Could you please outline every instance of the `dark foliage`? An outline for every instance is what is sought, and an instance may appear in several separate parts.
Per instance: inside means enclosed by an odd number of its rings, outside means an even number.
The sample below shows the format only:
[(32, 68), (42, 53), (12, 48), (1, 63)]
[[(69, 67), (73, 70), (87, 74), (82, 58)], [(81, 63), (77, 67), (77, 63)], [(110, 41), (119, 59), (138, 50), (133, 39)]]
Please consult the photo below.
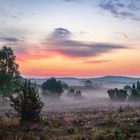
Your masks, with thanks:
[[(109, 96), (111, 100), (118, 101), (122, 101), (126, 100), (127, 96), (128, 98), (128, 100), (133, 101), (140, 101), (140, 82), (136, 82), (138, 83), (132, 85), (132, 87), (128, 85), (124, 86), (124, 89), (120, 89), (114, 88), (116, 89), (110, 89), (107, 91)], [(127, 93), (128, 91), (128, 95)]]
[(116, 128), (115, 127), (114, 134), (114, 140), (120, 140), (120, 130)]
[(61, 84), (63, 89), (68, 89), (69, 85), (68, 87), (68, 84), (63, 81), (60, 81)]
[(118, 89), (116, 88), (114, 89), (110, 89), (107, 91), (109, 96), (111, 100), (118, 101), (124, 101), (127, 97), (127, 91), (122, 89)]
[(132, 89), (135, 89), (136, 87), (134, 83), (132, 86)]
[(14, 92), (19, 85), (20, 83), (20, 74), (18, 70), (18, 64), (16, 64), (15, 60), (16, 56), (15, 56), (13, 51), (10, 47), (6, 47), (4, 46), (0, 51), (0, 93), (4, 96), (9, 96), (10, 93)]
[(140, 92), (140, 82), (137, 82), (137, 88)]
[(130, 85), (125, 85), (124, 88), (124, 90), (130, 91), (132, 89)]
[(131, 94), (129, 98), (129, 100), (134, 101), (140, 101), (140, 82), (137, 82), (136, 85), (134, 83), (131, 90)]
[(85, 86), (84, 84), (85, 88), (93, 88), (93, 84), (92, 81), (88, 80), (86, 80), (85, 82)]
[(51, 78), (49, 79), (42, 84), (42, 88), (45, 92), (46, 90), (47, 95), (52, 96), (59, 96), (57, 97), (61, 96), (62, 92), (63, 94), (63, 89), (60, 81), (58, 81), (54, 78)]
[(42, 109), (43, 105), (43, 104), (40, 99), (39, 96), (38, 91), (34, 84), (31, 83), (30, 80), (26, 80), (21, 87), (20, 91), (15, 95), (10, 96), (10, 100), (11, 102), (10, 104), (14, 109), (20, 116), (21, 120), (22, 123), (27, 122), (38, 122), (40, 119), (40, 113)]

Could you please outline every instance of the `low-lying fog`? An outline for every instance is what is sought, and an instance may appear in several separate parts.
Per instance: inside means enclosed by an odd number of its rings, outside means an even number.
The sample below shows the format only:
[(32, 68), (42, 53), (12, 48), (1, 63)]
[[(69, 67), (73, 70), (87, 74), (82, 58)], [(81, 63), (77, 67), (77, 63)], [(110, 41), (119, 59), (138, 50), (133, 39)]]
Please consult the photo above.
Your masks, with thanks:
[[(67, 91), (64, 92), (60, 98), (52, 98), (42, 95), (44, 94), (39, 93), (40, 96), (42, 101), (44, 102), (43, 112), (52, 112), (77, 111), (87, 111), (95, 109), (113, 109), (118, 108), (121, 106), (140, 106), (140, 102), (138, 103), (130, 102), (126, 101), (122, 102), (115, 102), (111, 101), (108, 95), (107, 90), (111, 88), (123, 88), (125, 84), (117, 84), (111, 83), (113, 84), (107, 83), (98, 88), (94, 88), (91, 90), (85, 90), (83, 85), (79, 85), (77, 86), (81, 86), (82, 98), (78, 99), (66, 96)], [(3, 104), (0, 109), (1, 113), (6, 111), (7, 110), (11, 109), (12, 108), (8, 105), (10, 104)]]
[(67, 97), (66, 95), (67, 91), (65, 91), (61, 97), (57, 99), (49, 98), (50, 97), (45, 97), (41, 95), (41, 98), (44, 103), (45, 103), (43, 111), (70, 111), (85, 110), (89, 110), (94, 108), (97, 109), (110, 109), (122, 106), (129, 106), (127, 105), (134, 106), (139, 106), (140, 104), (138, 103), (134, 103), (126, 101), (124, 102), (114, 102), (110, 100), (108, 95), (107, 93), (107, 89), (111, 88), (115, 88), (115, 87), (119, 88), (123, 88), (124, 86), (124, 84), (105, 84), (103, 87), (95, 89), (94, 87), (92, 90), (81, 90), (82, 94), (82, 98), (80, 99), (75, 99), (71, 97)]

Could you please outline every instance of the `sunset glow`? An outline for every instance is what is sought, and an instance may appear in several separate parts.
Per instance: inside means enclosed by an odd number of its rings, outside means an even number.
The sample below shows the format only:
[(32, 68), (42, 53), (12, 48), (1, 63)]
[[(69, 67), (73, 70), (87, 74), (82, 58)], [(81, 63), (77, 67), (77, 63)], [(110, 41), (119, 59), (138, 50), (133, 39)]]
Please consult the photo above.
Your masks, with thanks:
[(0, 46), (6, 45), (12, 47), (17, 57), (16, 60), (20, 67), (21, 74), (26, 77), (39, 77), (62, 76), (89, 77), (109, 75), (140, 76), (140, 18), (139, 14), (140, 10), (140, 1), (136, 1), (106, 0), (29, 0), (1, 0), (0, 3)]

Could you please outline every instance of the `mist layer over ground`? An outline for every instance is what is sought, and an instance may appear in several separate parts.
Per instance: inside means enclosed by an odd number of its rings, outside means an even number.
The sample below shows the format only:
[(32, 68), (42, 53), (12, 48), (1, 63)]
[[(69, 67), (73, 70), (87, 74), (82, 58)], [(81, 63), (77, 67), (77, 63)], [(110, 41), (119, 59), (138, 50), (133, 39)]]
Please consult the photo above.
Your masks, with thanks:
[[(65, 90), (61, 97), (59, 98), (48, 97), (43, 94), (44, 93), (39, 93), (40, 96), (42, 101), (44, 102), (43, 113), (48, 112), (64, 112), (75, 111), (73, 112), (80, 111), (91, 111), (96, 109), (97, 110), (106, 110), (117, 109), (121, 106), (122, 107), (129, 106), (131, 107), (140, 106), (140, 102), (135, 102), (137, 103), (125, 101), (123, 102), (117, 102), (111, 101), (108, 95), (107, 90), (111, 88), (122, 88), (127, 84), (113, 83), (105, 83), (100, 87), (94, 88), (89, 90), (84, 88), (83, 84), (79, 85), (78, 83), (78, 89), (80, 89), (82, 93), (82, 97), (77, 99), (78, 98), (69, 97), (66, 95), (68, 91), (69, 90)], [(3, 114), (9, 110), (11, 110), (9, 103), (5, 103), (0, 107), (1, 114)], [(77, 87), (76, 83), (74, 86)], [(72, 86), (71, 86), (72, 88), (74, 87)]]
[(120, 106), (124, 107), (125, 106), (139, 106), (140, 104), (138, 101), (137, 103), (125, 101), (123, 102), (115, 102), (111, 101), (108, 95), (107, 91), (109, 88), (113, 88), (118, 87), (116, 88), (121, 88), (125, 85), (123, 84), (105, 84), (103, 87), (90, 89), (91, 90), (83, 89), (81, 90), (82, 94), (82, 97), (78, 99), (77, 99), (70, 97), (66, 96), (67, 91), (66, 90), (60, 98), (54, 98), (46, 97), (41, 95), (41, 98), (44, 103), (45, 103), (44, 106), (43, 111), (79, 111), (87, 111), (95, 109), (106, 109), (104, 110), (111, 109), (116, 109), (120, 107)]

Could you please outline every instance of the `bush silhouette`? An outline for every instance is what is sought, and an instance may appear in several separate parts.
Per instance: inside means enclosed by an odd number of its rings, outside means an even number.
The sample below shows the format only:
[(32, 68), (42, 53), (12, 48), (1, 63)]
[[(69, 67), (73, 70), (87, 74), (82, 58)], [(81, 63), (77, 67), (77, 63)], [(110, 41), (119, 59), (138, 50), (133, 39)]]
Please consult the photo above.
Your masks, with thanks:
[(49, 79), (42, 84), (42, 88), (45, 92), (46, 90), (46, 95), (53, 96), (57, 96), (57, 97), (61, 96), (61, 95), (63, 92), (63, 90), (61, 82), (56, 80), (55, 78), (51, 78)]
[[(128, 85), (124, 86), (124, 89), (120, 89), (114, 88), (116, 89), (110, 89), (107, 91), (109, 96), (111, 100), (118, 101), (122, 101), (126, 100), (127, 96), (128, 98), (128, 100), (133, 101), (140, 101), (140, 82), (136, 82), (138, 83), (132, 85), (132, 87)], [(128, 95), (127, 93), (128, 91)]]
[(115, 88), (116, 89), (111, 89), (107, 91), (109, 96), (111, 100), (118, 101), (122, 101), (126, 100), (127, 96), (127, 91), (123, 89), (119, 89)]
[(134, 83), (131, 90), (131, 94), (129, 98), (129, 100), (134, 101), (140, 101), (140, 82), (137, 82), (136, 85)]
[(80, 90), (75, 90), (72, 88), (67, 92), (67, 96), (70, 97), (78, 98), (82, 96), (82, 94)]
[(67, 96), (71, 97), (75, 95), (75, 91), (72, 87), (67, 93)]
[(30, 80), (26, 80), (21, 87), (20, 91), (15, 95), (10, 96), (10, 98), (11, 104), (10, 102), (11, 107), (13, 107), (16, 112), (20, 115), (20, 119), (22, 124), (25, 122), (36, 122), (40, 121), (40, 115), (41, 109), (42, 111), (43, 104), (40, 99), (39, 96), (38, 91), (34, 84), (31, 83)]

